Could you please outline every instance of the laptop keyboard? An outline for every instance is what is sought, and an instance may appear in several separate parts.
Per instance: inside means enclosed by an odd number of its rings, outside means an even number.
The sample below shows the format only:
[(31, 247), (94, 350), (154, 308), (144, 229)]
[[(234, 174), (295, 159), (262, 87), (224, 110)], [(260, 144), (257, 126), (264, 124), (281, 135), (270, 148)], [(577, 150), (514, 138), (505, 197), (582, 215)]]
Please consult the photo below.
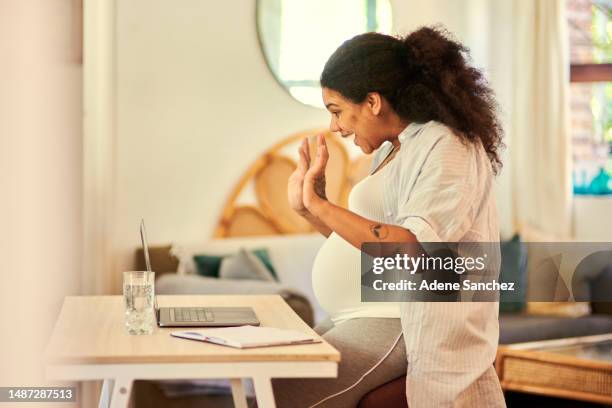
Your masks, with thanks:
[(214, 316), (213, 312), (208, 309), (204, 308), (174, 308), (174, 322), (210, 322), (214, 321)]

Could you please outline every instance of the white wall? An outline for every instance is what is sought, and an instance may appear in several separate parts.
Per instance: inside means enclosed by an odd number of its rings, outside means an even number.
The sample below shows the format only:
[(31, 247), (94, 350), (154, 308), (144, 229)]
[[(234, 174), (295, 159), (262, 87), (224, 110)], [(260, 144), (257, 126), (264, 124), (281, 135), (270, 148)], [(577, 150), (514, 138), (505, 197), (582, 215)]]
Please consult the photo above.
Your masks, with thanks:
[[(209, 239), (229, 191), (249, 164), (265, 149), (283, 137), (300, 130), (328, 126), (328, 113), (303, 105), (291, 98), (277, 83), (268, 69), (258, 43), (255, 21), (255, 1), (231, 0), (220, 2), (205, 2), (198, 0), (182, 0), (181, 5), (163, 0), (119, 0), (117, 7), (116, 40), (117, 101), (114, 235), (115, 277), (131, 265), (133, 249), (138, 245), (138, 225), (141, 216), (147, 220), (149, 239), (152, 243), (178, 242), (191, 243)], [(488, 0), (470, 0), (466, 2), (443, 0), (416, 2), (392, 0), (395, 33), (406, 33), (421, 25), (442, 22), (462, 40), (472, 45), (477, 64), (493, 71), (495, 85), (500, 87), (504, 106), (509, 96), (505, 67), (511, 64), (490, 64), (491, 44), (483, 39), (482, 29), (489, 15)], [(509, 219), (509, 190), (500, 188), (502, 219)]]
[(118, 79), (117, 112), (116, 222), (115, 245), (127, 265), (131, 260), (133, 247), (138, 245), (138, 224), (142, 215), (147, 221), (150, 242), (197, 242), (209, 238), (230, 190), (250, 163), (265, 149), (283, 137), (306, 128), (325, 126), (328, 118), (323, 111), (305, 106), (294, 100), (278, 85), (268, 70), (259, 47), (256, 30), (254, 2), (239, 0), (219, 2), (183, 1), (180, 8), (174, 3), (161, 0), (119, 1), (117, 27), (117, 65)]
[(42, 353), (64, 296), (79, 293), (81, 217), (81, 66), (78, 60), (78, 11), (73, 0), (23, 0), (19, 1), (0, 1), (0, 54), (2, 58), (0, 69), (0, 248), (0, 321), (2, 325), (0, 337), (0, 386), (44, 385)]
[(587, 242), (610, 242), (612, 239), (612, 197), (606, 196), (598, 197), (594, 196), (588, 197), (575, 197), (573, 204), (574, 222), (574, 232), (577, 240)]

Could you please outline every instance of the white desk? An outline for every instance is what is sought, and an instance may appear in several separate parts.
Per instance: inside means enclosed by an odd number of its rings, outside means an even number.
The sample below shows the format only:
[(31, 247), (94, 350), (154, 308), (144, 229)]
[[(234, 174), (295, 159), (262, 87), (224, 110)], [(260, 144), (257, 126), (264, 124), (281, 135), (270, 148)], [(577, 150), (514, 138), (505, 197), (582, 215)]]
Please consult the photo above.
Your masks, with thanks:
[[(336, 377), (340, 353), (326, 342), (308, 345), (269, 347), (242, 350), (222, 346), (170, 337), (169, 332), (178, 329), (156, 328), (152, 335), (136, 336), (128, 335), (124, 329), (124, 309), (122, 296), (85, 296), (66, 298), (47, 348), (47, 377), (52, 380), (75, 381), (104, 380), (99, 407), (124, 407), (128, 405), (133, 380), (230, 378), (235, 407), (246, 407), (246, 398), (241, 378), (252, 378), (259, 408), (275, 407), (271, 378)], [(264, 326), (294, 329), (316, 336), (315, 332), (303, 322), (278, 295), (210, 295), (206, 296), (158, 296), (159, 306), (251, 306)]]

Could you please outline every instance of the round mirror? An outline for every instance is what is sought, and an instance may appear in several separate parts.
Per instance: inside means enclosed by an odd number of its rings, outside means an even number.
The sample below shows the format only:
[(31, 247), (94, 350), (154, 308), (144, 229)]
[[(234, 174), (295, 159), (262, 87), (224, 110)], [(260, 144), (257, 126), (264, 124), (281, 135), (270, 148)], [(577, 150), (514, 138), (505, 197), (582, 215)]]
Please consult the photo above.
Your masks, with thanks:
[(268, 65), (279, 83), (296, 99), (305, 104), (323, 108), (319, 79), (325, 63), (331, 54), (346, 40), (360, 33), (375, 31), (390, 34), (392, 25), (391, 6), (388, 0), (257, 0), (257, 24), (260, 43)]

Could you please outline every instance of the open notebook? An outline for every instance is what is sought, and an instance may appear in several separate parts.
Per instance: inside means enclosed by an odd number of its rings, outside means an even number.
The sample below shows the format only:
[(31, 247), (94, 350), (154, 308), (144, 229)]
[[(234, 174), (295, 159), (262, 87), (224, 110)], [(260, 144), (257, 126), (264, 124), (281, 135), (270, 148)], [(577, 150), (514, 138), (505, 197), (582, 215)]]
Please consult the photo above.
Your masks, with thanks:
[(210, 329), (182, 331), (178, 331), (170, 332), (171, 336), (194, 340), (208, 342), (238, 348), (249, 348), (300, 344), (321, 343), (320, 339), (305, 334), (295, 330), (256, 326), (246, 326), (230, 327)]

